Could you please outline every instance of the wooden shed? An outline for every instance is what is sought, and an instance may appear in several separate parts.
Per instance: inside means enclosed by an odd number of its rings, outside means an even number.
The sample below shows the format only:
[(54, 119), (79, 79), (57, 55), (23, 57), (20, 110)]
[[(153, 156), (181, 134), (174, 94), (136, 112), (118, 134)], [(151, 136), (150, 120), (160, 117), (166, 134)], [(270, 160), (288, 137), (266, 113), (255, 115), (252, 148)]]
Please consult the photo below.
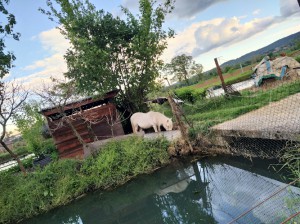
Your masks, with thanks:
[(119, 114), (115, 106), (112, 101), (119, 91), (115, 90), (110, 92), (109, 92), (101, 99), (94, 99), (91, 97), (66, 104), (63, 108), (53, 107), (44, 109), (40, 112), (47, 118), (49, 128), (59, 154), (59, 158), (83, 158), (83, 146), (79, 139), (80, 138), (86, 143), (88, 143), (113, 137), (115, 136), (124, 135), (124, 131), (121, 123)]

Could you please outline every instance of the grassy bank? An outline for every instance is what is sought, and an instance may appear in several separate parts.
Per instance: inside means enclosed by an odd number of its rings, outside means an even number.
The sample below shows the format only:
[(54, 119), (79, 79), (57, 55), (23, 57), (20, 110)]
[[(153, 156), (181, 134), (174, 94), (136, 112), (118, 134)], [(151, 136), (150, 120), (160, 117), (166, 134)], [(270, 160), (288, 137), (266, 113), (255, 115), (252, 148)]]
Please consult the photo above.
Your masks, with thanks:
[(169, 157), (167, 151), (169, 144), (166, 139), (146, 140), (136, 137), (132, 137), (121, 141), (112, 141), (102, 148), (99, 154), (84, 161), (74, 160), (61, 160), (50, 164), (42, 170), (40, 169), (30, 173), (26, 176), (9, 172), (0, 173), (0, 223), (13, 223), (18, 220), (27, 218), (47, 211), (58, 206), (68, 203), (82, 194), (95, 189), (104, 189), (113, 188), (124, 183), (137, 175), (150, 172), (157, 168), (165, 165), (169, 163)]

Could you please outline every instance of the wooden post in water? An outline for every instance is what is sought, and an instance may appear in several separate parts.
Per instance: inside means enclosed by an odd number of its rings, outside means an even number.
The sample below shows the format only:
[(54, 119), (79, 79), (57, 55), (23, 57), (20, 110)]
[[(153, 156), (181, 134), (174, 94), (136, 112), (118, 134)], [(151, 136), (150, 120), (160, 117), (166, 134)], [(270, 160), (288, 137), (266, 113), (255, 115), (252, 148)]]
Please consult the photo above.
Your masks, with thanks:
[(193, 153), (193, 148), (190, 141), (189, 140), (188, 135), (188, 131), (185, 125), (180, 116), (181, 116), (182, 113), (180, 108), (178, 106), (174, 101), (170, 93), (167, 98), (172, 110), (172, 112), (175, 117), (177, 123), (179, 127), (183, 139), (187, 145), (191, 153), (192, 151)]

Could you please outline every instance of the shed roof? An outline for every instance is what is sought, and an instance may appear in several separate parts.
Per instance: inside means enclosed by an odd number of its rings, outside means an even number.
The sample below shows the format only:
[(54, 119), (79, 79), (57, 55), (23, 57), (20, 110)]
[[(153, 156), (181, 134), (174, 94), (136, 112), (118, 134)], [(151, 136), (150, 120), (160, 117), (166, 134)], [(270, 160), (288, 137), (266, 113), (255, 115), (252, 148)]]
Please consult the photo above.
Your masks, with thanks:
[[(113, 98), (117, 95), (120, 90), (118, 89), (105, 93), (105, 95), (101, 98), (96, 99), (90, 96), (91, 97), (87, 97), (74, 101), (72, 101), (68, 103), (64, 106), (64, 111), (69, 110), (76, 108), (78, 108), (94, 102), (103, 101), (108, 100)], [(57, 106), (50, 106), (52, 107), (48, 107), (41, 110), (41, 113), (45, 115), (46, 116), (50, 116), (48, 115), (54, 114), (59, 112), (59, 108), (58, 110)]]

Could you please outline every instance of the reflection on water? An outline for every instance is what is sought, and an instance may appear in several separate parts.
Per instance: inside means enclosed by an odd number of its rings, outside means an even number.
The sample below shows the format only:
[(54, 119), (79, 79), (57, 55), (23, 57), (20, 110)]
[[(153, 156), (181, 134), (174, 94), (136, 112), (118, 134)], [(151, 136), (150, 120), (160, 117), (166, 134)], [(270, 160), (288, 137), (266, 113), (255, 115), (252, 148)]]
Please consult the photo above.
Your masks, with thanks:
[[(227, 223), (240, 215), (286, 185), (280, 181), (279, 175), (271, 172), (260, 166), (253, 166), (245, 161), (235, 161), (222, 158), (222, 164), (216, 159), (201, 161), (191, 164), (174, 164), (151, 175), (144, 175), (120, 188), (110, 192), (96, 192), (74, 202), (67, 206), (56, 209), (48, 213), (23, 222), (25, 223), (47, 223), (70, 224), (109, 223), (113, 224), (122, 223)], [(294, 206), (287, 206), (287, 202), (300, 197), (300, 189), (293, 187), (289, 187), (256, 208), (248, 212), (234, 223), (278, 223), (297, 211), (293, 210), (300, 205)]]

